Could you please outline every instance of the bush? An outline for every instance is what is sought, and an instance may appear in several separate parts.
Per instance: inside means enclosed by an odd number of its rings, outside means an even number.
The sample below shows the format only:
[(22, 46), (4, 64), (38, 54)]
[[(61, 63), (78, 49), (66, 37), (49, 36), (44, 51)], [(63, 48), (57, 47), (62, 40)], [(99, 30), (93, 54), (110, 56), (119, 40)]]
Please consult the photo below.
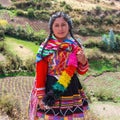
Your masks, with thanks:
[(16, 15), (19, 16), (27, 16), (26, 12), (25, 12), (22, 10), (17, 10)]
[(25, 65), (25, 69), (29, 72), (33, 72), (31, 73), (35, 72), (35, 59), (29, 59), (27, 61), (26, 59)]
[(106, 16), (104, 20), (104, 23), (107, 25), (113, 25), (113, 18), (110, 14), (109, 16)]
[(49, 12), (44, 10), (36, 10), (34, 13), (35, 18), (37, 19), (46, 20), (46, 21), (49, 20), (50, 16)]
[(15, 29), (12, 25), (8, 25), (6, 28), (5, 34), (15, 37), (16, 36), (16, 32)]
[(22, 60), (16, 55), (16, 56), (9, 52), (6, 53), (6, 54), (8, 58), (9, 61), (7, 65), (7, 71), (15, 70), (19, 71), (20, 67), (21, 69), (22, 64)]
[(28, 17), (30, 18), (34, 18), (34, 9), (33, 8), (29, 8), (28, 11)]
[(97, 47), (98, 49), (101, 45), (101, 41), (100, 40), (90, 39), (84, 42), (84, 46), (87, 48), (92, 48)]
[(80, 35), (86, 36), (87, 34), (88, 36), (88, 32), (86, 28), (84, 27), (80, 27), (79, 31), (78, 31)]
[(5, 35), (5, 31), (4, 28), (0, 27), (0, 41), (4, 40)]
[(35, 6), (34, 2), (32, 1), (18, 1), (17, 3), (17, 0), (14, 4), (14, 6), (17, 6), (15, 7), (23, 10), (26, 10), (31, 7)]
[(116, 40), (115, 44), (116, 48), (115, 47), (116, 51), (120, 51), (120, 36), (116, 35)]
[(73, 21), (74, 26), (78, 27), (80, 24), (80, 19), (74, 18)]
[(95, 10), (97, 15), (101, 13), (102, 10), (100, 6), (97, 6)]
[(6, 94), (8, 95), (1, 95), (0, 98), (0, 109), (2, 112), (3, 113), (7, 114), (8, 116), (12, 118), (12, 120), (19, 119), (21, 110), (20, 106), (20, 102), (19, 104), (17, 97), (16, 99), (14, 95), (10, 95)]
[(94, 94), (95, 97), (100, 101), (105, 101), (112, 100), (113, 102), (113, 93), (111, 91), (107, 90), (105, 89), (107, 88), (102, 87), (98, 89), (97, 89)]
[(4, 52), (6, 48), (6, 43), (5, 45), (4, 41), (0, 41), (0, 52)]
[(118, 36), (116, 40), (116, 37), (112, 29), (111, 29), (108, 35), (104, 34), (102, 37), (103, 44), (102, 48), (103, 46), (103, 50), (105, 50), (109, 52), (114, 51), (119, 51), (120, 50), (119, 43), (120, 45), (120, 40)]
[(1, 19), (0, 20), (0, 27), (1, 27), (5, 28), (8, 24), (7, 20)]
[(4, 9), (4, 8), (0, 3), (0, 9)]
[(2, 62), (1, 64), (0, 62), (0, 75), (4, 75), (5, 73), (5, 67)]
[(38, 36), (38, 43), (40, 44), (46, 39), (47, 35), (47, 34), (44, 30), (40, 30), (39, 33), (35, 34), (36, 36), (37, 38)]

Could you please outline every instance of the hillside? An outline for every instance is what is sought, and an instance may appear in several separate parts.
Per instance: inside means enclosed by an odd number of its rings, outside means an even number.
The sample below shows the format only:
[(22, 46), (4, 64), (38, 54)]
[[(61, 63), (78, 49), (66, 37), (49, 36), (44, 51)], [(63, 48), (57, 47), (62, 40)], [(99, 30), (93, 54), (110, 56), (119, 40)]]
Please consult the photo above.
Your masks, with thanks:
[[(11, 9), (10, 10), (2, 11), (2, 8), (0, 18), (7, 20), (9, 24), (11, 24), (15, 26), (20, 25), (24, 27), (28, 24), (36, 31), (38, 31), (42, 29), (46, 30), (47, 33), (48, 31), (48, 20), (51, 14), (56, 11), (64, 11), (68, 13), (72, 16), (74, 23), (74, 24), (76, 28), (75, 33), (79, 34), (80, 35), (84, 35), (84, 31), (83, 30), (84, 26), (86, 29), (86, 33), (85, 33), (87, 36), (87, 32), (91, 32), (88, 35), (93, 33), (88, 29), (93, 29), (93, 32), (98, 34), (99, 36), (103, 30), (104, 33), (105, 32), (109, 31), (111, 27), (112, 28), (113, 28), (115, 32), (120, 33), (119, 19), (120, 13), (120, 2), (117, 0), (83, 0), (85, 1), (79, 0), (65, 0), (67, 1), (62, 0), (58, 0), (56, 1), (52, 0), (47, 3), (51, 5), (50, 6), (49, 8), (45, 6), (44, 8), (39, 8), (36, 10), (33, 5), (34, 16), (33, 14), (33, 16), (38, 20), (32, 20), (27, 17), (29, 17), (28, 12), (29, 6), (26, 6), (27, 4), (33, 4), (28, 2), (28, 3), (24, 0), (21, 0), (14, 2), (7, 0), (5, 3), (4, 0), (0, 0), (1, 5), (5, 6), (6, 8), (7, 6)], [(17, 16), (12, 15), (12, 17), (11, 14), (18, 14)], [(22, 7), (20, 4), (23, 4), (23, 9)], [(36, 3), (39, 4), (39, 3), (40, 2)], [(34, 15), (35, 15), (37, 16), (35, 17)], [(6, 7), (5, 5), (6, 3)]]
[[(74, 33), (76, 38), (80, 38), (81, 42), (85, 49), (85, 53), (88, 58), (89, 64), (89, 70), (87, 74), (79, 77), (87, 94), (89, 101), (91, 111), (88, 117), (88, 120), (119, 120), (120, 116), (120, 77), (120, 13), (120, 0), (0, 0), (0, 64), (0, 120), (9, 120), (10, 114), (11, 112), (12, 120), (20, 114), (20, 119), (16, 118), (15, 120), (27, 120), (28, 105), (30, 94), (35, 76), (35, 56), (38, 49), (39, 44), (45, 39), (49, 31), (48, 26), (48, 22), (50, 15), (56, 11), (63, 11), (69, 14), (72, 18), (74, 26)], [(108, 33), (111, 28), (112, 28), (116, 36), (109, 37)], [(106, 40), (107, 45), (103, 44), (102, 37), (103, 34), (107, 36)], [(110, 49), (112, 43), (119, 48), (116, 50)], [(14, 100), (14, 96), (17, 101), (17, 104)], [(114, 42), (108, 42), (112, 39)], [(16, 108), (18, 111), (15, 111)], [(20, 112), (19, 110), (20, 105)]]
[(118, 0), (73, 0), (75, 1), (71, 0), (56, 0), (59, 1), (65, 1), (69, 4), (75, 9), (89, 10), (87, 11), (94, 9), (92, 8), (97, 8), (95, 7), (100, 6), (104, 9), (116, 9), (120, 10), (120, 1)]

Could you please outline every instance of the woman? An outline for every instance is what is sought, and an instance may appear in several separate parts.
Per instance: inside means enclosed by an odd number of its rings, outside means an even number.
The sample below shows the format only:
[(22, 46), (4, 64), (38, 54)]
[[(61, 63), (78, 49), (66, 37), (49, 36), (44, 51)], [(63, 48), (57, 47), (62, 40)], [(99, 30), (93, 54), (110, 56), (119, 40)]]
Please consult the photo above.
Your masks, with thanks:
[(66, 14), (62, 12), (56, 12), (56, 13), (52, 15), (50, 19), (49, 24), (50, 33), (47, 39), (41, 44), (37, 54), (36, 63), (36, 77), (35, 81), (31, 95), (30, 105), (29, 112), (29, 116), (30, 120), (37, 120), (40, 118), (42, 118), (46, 120), (72, 120), (75, 118), (84, 118), (84, 114), (85, 112), (88, 108), (88, 102), (78, 78), (76, 74), (78, 73), (80, 74), (84, 74), (87, 72), (88, 68), (88, 62), (84, 54), (82, 47), (73, 36), (72, 31), (73, 26), (72, 25), (72, 21), (70, 17)]

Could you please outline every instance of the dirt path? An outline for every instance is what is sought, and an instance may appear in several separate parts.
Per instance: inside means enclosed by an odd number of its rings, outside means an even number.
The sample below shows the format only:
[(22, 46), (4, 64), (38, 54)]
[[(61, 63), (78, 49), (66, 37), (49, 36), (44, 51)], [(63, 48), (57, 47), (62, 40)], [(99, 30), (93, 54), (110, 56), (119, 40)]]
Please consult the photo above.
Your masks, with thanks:
[(106, 102), (94, 102), (91, 106), (91, 110), (98, 116), (100, 116), (98, 117), (102, 120), (120, 120), (120, 111), (119, 113), (120, 109), (120, 103)]

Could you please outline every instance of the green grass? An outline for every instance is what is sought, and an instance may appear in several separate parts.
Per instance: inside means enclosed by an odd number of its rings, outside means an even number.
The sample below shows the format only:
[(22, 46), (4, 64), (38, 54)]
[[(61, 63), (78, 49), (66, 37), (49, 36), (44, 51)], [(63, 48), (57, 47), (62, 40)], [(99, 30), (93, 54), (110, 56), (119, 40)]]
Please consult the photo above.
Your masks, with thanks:
[(14, 18), (12, 17), (16, 16), (16, 11), (14, 10), (9, 10), (1, 9), (0, 12), (0, 16), (2, 16), (6, 13), (8, 13), (10, 16), (10, 18)]
[(98, 60), (94, 61), (90, 61), (89, 63), (90, 65), (90, 69), (93, 70), (91, 72), (95, 71), (93, 72), (99, 74), (100, 74), (107, 71), (116, 71), (116, 68), (111, 64), (109, 60), (105, 61), (106, 60)]
[(7, 37), (9, 36), (5, 37), (5, 42), (9, 47), (11, 50), (14, 46), (14, 44), (13, 43), (21, 45), (32, 51), (34, 54), (35, 56), (38, 50), (38, 47), (40, 47), (33, 42), (26, 41), (19, 39), (18, 39), (11, 37)]
[(119, 72), (108, 72), (106, 73), (96, 77), (93, 77), (93, 78), (86, 81), (85, 80), (85, 85), (87, 89), (88, 96), (90, 96), (90, 98), (94, 97), (101, 101), (109, 101), (120, 102), (120, 88), (119, 90), (120, 83), (120, 79), (119, 81), (120, 76)]

